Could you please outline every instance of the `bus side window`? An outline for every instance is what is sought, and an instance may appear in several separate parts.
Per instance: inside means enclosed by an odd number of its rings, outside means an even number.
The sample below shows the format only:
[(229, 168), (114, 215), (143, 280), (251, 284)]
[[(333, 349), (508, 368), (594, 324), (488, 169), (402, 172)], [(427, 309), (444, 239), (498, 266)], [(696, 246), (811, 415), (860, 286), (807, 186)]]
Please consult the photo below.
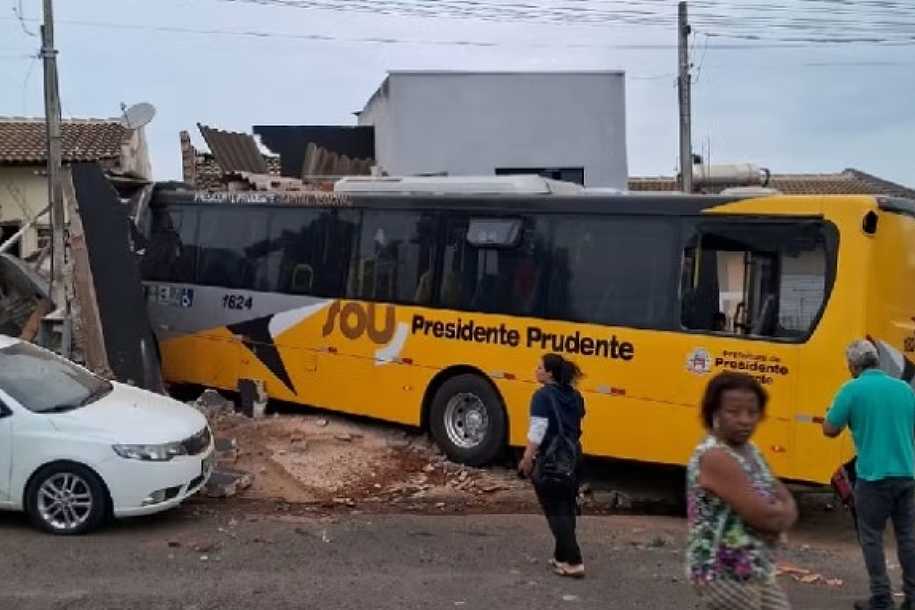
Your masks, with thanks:
[(198, 211), (190, 209), (178, 209), (171, 207), (153, 210), (150, 236), (146, 251), (141, 262), (141, 271), (145, 280), (184, 283), (193, 283), (196, 279), (196, 238)]
[(824, 304), (826, 291), (827, 253), (822, 229), (814, 223), (778, 223), (728, 221), (703, 224), (684, 249), (681, 292), (681, 320), (683, 327), (689, 329), (767, 337), (802, 338), (810, 331)]
[(676, 317), (674, 312), (677, 284), (677, 237), (680, 227), (668, 219), (619, 215), (603, 217), (564, 215), (553, 220), (553, 247), (547, 313), (550, 318), (575, 320), (580, 322), (662, 329), (676, 328)]
[(525, 217), (521, 225), (520, 240), (515, 244), (490, 247), (474, 245), (469, 230), (477, 218), (464, 217), (450, 217), (447, 227), (448, 240), (444, 249), (441, 300), (442, 306), (473, 311), (519, 315), (542, 315), (545, 309), (546, 293), (545, 275), (550, 261), (550, 243), (547, 223), (540, 217)]
[(266, 262), (262, 247), (268, 235), (268, 213), (266, 209), (244, 209), (225, 206), (206, 206), (200, 213), (198, 268), (198, 284), (245, 290), (263, 290), (267, 283)]
[(357, 247), (353, 253), (347, 297), (385, 302), (428, 304), (431, 298), (438, 229), (438, 220), (435, 214), (421, 211), (365, 210)]
[(275, 292), (337, 298), (342, 295), (347, 275), (347, 263), (351, 249), (353, 223), (340, 215), (339, 211), (317, 208), (307, 209), (299, 208), (283, 209), (272, 210), (269, 234), (264, 255), (266, 259), (268, 290)]

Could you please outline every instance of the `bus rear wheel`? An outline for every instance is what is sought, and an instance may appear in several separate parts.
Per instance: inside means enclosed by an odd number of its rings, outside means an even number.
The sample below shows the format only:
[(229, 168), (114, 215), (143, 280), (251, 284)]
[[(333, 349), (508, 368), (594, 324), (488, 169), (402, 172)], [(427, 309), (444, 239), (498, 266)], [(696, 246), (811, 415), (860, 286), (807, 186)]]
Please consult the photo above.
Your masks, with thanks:
[(500, 397), (489, 382), (477, 375), (463, 373), (444, 382), (434, 396), (429, 415), (430, 431), (435, 441), (451, 460), (472, 466), (483, 466), (494, 460), (503, 449), (506, 435), (506, 415)]

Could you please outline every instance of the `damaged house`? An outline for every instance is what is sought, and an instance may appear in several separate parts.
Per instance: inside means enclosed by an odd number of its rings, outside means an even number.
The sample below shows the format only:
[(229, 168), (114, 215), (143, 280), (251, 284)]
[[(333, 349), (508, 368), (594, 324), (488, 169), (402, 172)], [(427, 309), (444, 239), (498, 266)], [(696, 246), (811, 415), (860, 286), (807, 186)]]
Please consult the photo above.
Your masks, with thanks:
[[(48, 201), (46, 125), (43, 118), (0, 117), (0, 243), (4, 242), (34, 220), (34, 225), (25, 230), (18, 242), (9, 246), (9, 253), (28, 259), (36, 259), (50, 244), (50, 222), (46, 212)], [(65, 166), (80, 162), (97, 162), (113, 183), (123, 185), (127, 197), (138, 187), (151, 181), (151, 170), (144, 129), (127, 129), (119, 119), (65, 119), (62, 123), (62, 159)]]
[(183, 181), (193, 189), (210, 191), (229, 190), (331, 190), (334, 181), (340, 177), (354, 175), (369, 175), (374, 164), (374, 137), (372, 128), (337, 126), (253, 126), (253, 134), (225, 131), (198, 124), (199, 132), (209, 151), (198, 150), (192, 142), (191, 134), (185, 130), (180, 133)]
[(96, 371), (109, 371), (120, 380), (140, 380), (150, 375), (135, 374), (138, 346), (148, 334), (148, 322), (143, 315), (124, 323), (132, 313), (142, 312), (142, 293), (138, 275), (128, 273), (135, 265), (130, 255), (132, 238), (128, 216), (136, 218), (152, 191), (151, 167), (143, 127), (130, 128), (123, 119), (65, 119), (62, 123), (63, 190), (68, 249), (64, 280), (72, 328), (62, 322), (66, 316), (45, 316), (63, 304), (52, 303), (48, 284), (51, 236), (48, 193), (46, 124), (43, 119), (1, 118), (0, 123), (0, 221), (4, 230), (0, 256), (0, 333), (36, 341), (72, 355)]

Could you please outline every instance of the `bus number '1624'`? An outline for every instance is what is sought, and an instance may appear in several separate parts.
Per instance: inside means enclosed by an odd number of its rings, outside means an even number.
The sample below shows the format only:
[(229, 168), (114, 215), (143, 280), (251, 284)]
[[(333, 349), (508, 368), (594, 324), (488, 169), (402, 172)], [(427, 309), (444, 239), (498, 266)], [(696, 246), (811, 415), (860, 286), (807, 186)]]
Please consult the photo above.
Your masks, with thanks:
[(225, 294), (222, 302), (224, 309), (241, 310), (247, 309), (248, 310), (252, 309), (253, 301), (252, 297), (243, 295), (231, 294)]

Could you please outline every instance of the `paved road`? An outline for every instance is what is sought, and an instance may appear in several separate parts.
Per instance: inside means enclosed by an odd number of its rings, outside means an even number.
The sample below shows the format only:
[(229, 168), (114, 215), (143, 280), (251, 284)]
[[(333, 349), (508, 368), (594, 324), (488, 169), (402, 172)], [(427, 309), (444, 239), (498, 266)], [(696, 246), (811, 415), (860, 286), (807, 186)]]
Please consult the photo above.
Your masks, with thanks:
[[(152, 518), (120, 523), (92, 536), (75, 539), (54, 538), (32, 531), (20, 516), (0, 514), (0, 538), (2, 542), (0, 609), (143, 609), (354, 608), (478, 608), (482, 609), (597, 608), (687, 609), (697, 607), (691, 591), (682, 579), (682, 519), (655, 517), (593, 517), (584, 519), (581, 532), (590, 576), (581, 582), (569, 581), (551, 575), (545, 565), (549, 543), (543, 518), (533, 515), (448, 516), (344, 515), (328, 518), (272, 514), (254, 515), (237, 507), (203, 504)], [(824, 548), (795, 541), (788, 556), (795, 563), (847, 581), (843, 589), (791, 584), (790, 590), (796, 609), (846, 608), (863, 585), (861, 562), (852, 545)]]

